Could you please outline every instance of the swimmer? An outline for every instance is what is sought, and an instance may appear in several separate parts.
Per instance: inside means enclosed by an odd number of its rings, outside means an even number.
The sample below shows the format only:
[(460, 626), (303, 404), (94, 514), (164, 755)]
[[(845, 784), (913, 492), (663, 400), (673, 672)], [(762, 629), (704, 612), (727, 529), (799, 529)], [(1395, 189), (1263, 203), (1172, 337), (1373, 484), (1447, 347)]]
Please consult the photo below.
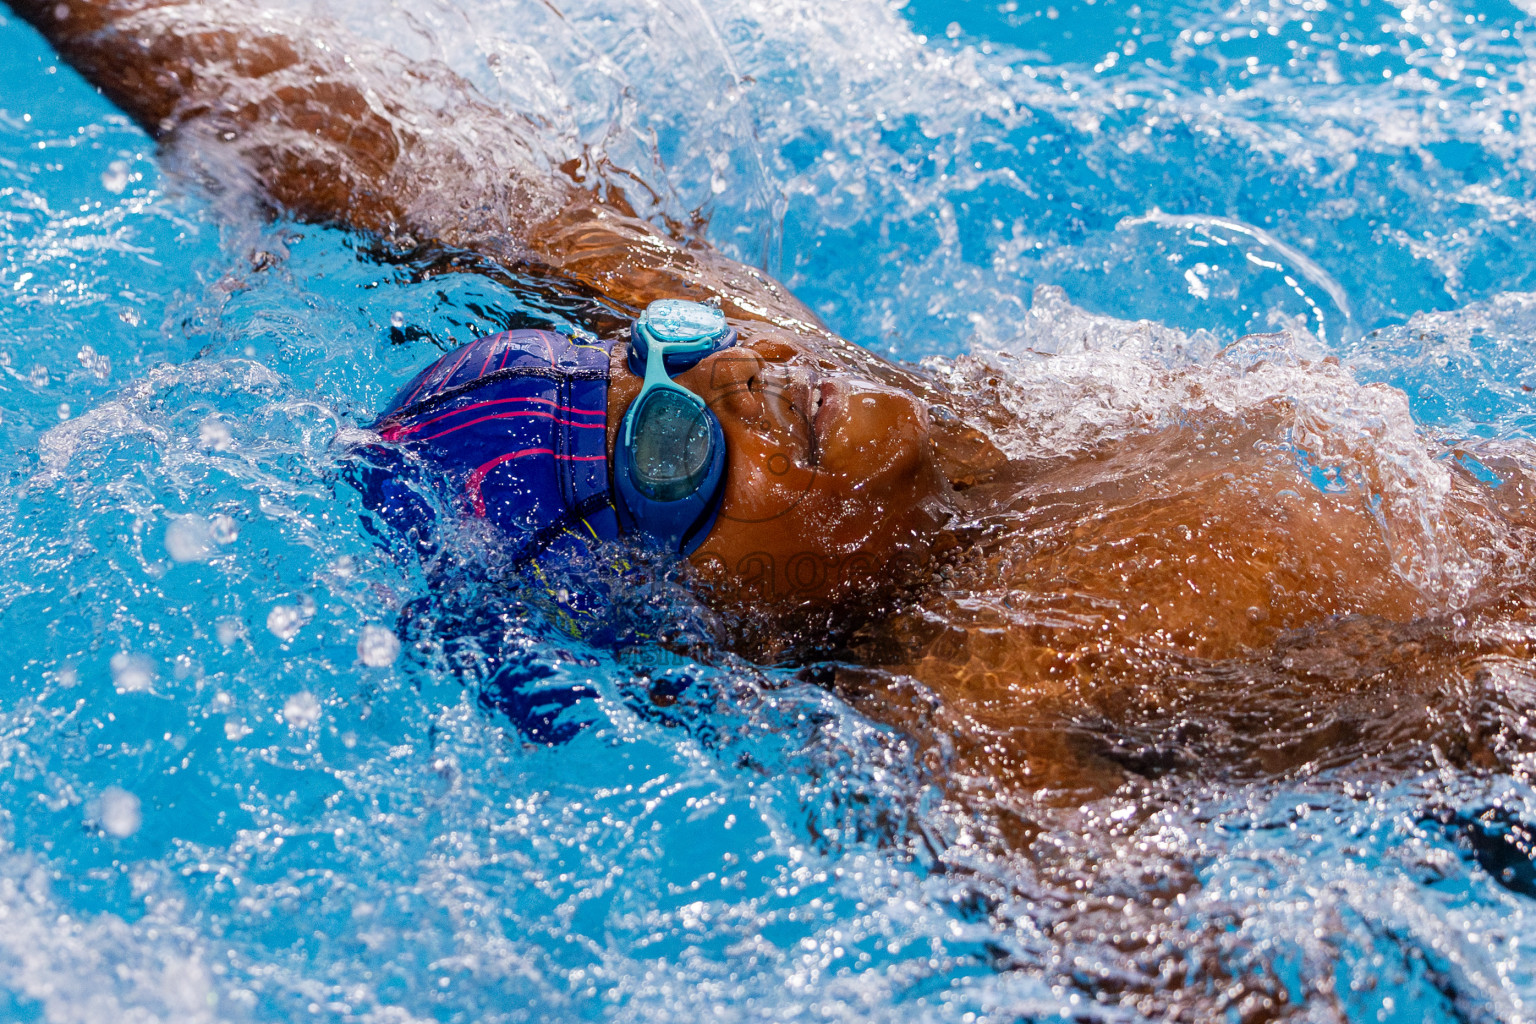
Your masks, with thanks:
[[(490, 104), (451, 71), (357, 42), (317, 44), (314, 24), (224, 0), (8, 0), (78, 69), (184, 163), (245, 175), (273, 212), (369, 233), (397, 246), (471, 250), (560, 294), (593, 297), (617, 313), (586, 351), (557, 336), (488, 338), (439, 361), (384, 414), (380, 438), (457, 471), (473, 508), (533, 549), (573, 533), (648, 540), (689, 558), (701, 593), (744, 625), (733, 643), (759, 660), (816, 652), (821, 681), (929, 745), (958, 798), (989, 807), (1015, 836), (1028, 837), (1034, 813), (1148, 785), (1164, 773), (1309, 773), (1344, 764), (1391, 769), (1439, 758), (1505, 770), (1528, 761), (1530, 739), (1514, 724), (1529, 711), (1533, 589), (1524, 563), (1534, 541), (1528, 456), (1508, 448), (1492, 488), (1451, 463), (1433, 533), (1477, 571), (1466, 587), (1402, 568), (1434, 561), (1424, 539), (1382, 528), (1395, 512), (1358, 491), (1321, 491), (1283, 441), (1293, 412), (1279, 403), (1236, 416), (1211, 410), (1078, 456), (1011, 458), (989, 440), (988, 426), (1005, 413), (979, 388), (969, 393), (840, 340), (778, 282), (686, 235), (673, 236), (636, 215), (615, 183), (579, 155), (545, 152), (532, 125)], [(470, 406), (503, 400), (541, 414), (471, 423)], [(497, 372), (541, 365), (510, 393), (482, 394)], [(1366, 476), (1390, 473), (1382, 454), (1360, 453)]]

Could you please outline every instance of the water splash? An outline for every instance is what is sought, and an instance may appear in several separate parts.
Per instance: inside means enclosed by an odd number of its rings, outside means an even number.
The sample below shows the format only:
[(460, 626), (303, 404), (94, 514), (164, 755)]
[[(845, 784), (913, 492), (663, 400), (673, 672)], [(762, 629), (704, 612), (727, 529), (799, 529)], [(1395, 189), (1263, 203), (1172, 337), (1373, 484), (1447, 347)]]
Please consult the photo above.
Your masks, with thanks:
[[(864, 1020), (1166, 1019), (1179, 1007), (1181, 971), (1203, 956), (1186, 990), (1236, 991), (1228, 1010), (1260, 1014), (1310, 998), (1315, 1019), (1532, 1019), (1529, 901), (1488, 872), (1452, 825), (1494, 805), (1536, 821), (1517, 750), (1488, 776), (1430, 763), (1387, 781), (1341, 775), (1244, 785), (1167, 780), (1080, 807), (1029, 807), (1040, 838), (1025, 859), (998, 850), (985, 823), (946, 804), (912, 739), (860, 715), (834, 664), (766, 671), (701, 647), (594, 649), (558, 632), (517, 588), (470, 579), (454, 605), (419, 564), (381, 551), (341, 473), (344, 444), (399, 385), (440, 350), (508, 325), (575, 328), (586, 313), (524, 286), (378, 252), (364, 240), (218, 209), (159, 174), (148, 144), (13, 23), (3, 25), (12, 99), (0, 100), (0, 286), (0, 381), (8, 456), (0, 620), (11, 664), (0, 722), (1, 1015), (65, 1020), (729, 1019)], [(1383, 496), (1386, 530), (1431, 536), (1447, 445), (1525, 437), (1530, 194), (1524, 181), (1527, 21), (1519, 11), (1468, 6), (1160, 6), (747, 2), (689, 4), (295, 4), (414, 57), (444, 61), (499, 104), (534, 114), (549, 148), (638, 173), (655, 192), (610, 169), (649, 215), (699, 229), (745, 259), (775, 263), (835, 326), (872, 345), (934, 364), (1015, 418), (993, 436), (1019, 456), (1086, 449), (1187, 414), (1225, 418), (1284, 402), (1293, 445), (1341, 480)], [(1530, 682), (1521, 664), (1484, 667), (1501, 729), (1530, 738)], [(708, 617), (663, 580), (634, 595), (636, 617), (707, 638)], [(210, 558), (176, 559), (166, 533), (190, 516), (209, 524)], [(552, 731), (532, 738), (485, 700), (506, 683)], [(295, 633), (266, 628), (279, 607), (305, 620)], [(212, 534), (218, 516), (239, 532), (226, 546)], [(1284, 337), (1229, 346), (1255, 327)], [(1334, 331), (1350, 310), (1363, 337)]]

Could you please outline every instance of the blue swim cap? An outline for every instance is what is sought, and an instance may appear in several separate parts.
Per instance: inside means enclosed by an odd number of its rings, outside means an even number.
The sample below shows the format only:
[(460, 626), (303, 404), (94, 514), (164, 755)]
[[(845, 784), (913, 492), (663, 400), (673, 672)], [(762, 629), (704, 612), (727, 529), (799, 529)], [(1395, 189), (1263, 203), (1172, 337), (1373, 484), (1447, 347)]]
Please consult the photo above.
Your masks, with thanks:
[[(421, 462), (461, 497), (465, 510), (494, 524), (509, 538), (515, 560), (578, 554), (620, 534), (609, 492), (606, 423), (610, 344), (578, 341), (547, 330), (516, 330), (481, 338), (444, 356), (409, 383), (386, 408), (375, 427), (384, 442)], [(430, 533), (432, 514), (406, 483), (387, 470), (372, 475), (361, 488), (366, 503), (403, 533), (414, 530), (420, 540)]]

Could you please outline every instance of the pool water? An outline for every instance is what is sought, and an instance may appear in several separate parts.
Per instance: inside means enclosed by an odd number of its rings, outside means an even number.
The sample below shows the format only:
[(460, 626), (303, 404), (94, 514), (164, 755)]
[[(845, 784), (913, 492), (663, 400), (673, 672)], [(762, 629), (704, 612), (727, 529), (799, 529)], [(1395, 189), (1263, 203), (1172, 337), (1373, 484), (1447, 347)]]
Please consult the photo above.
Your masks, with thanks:
[[(345, 439), (438, 352), (508, 325), (580, 330), (592, 312), (512, 278), (455, 273), (342, 231), (266, 220), (251, 200), (158, 163), (154, 145), (9, 15), (0, 39), (0, 436), (5, 437), (0, 546), (0, 1019), (24, 1021), (1132, 1021), (1150, 1016), (1114, 994), (1168, 956), (1215, 956), (1200, 985), (1264, 977), (1300, 1020), (1536, 1021), (1535, 765), (1181, 782), (1155, 799), (1103, 802), (1062, 813), (1025, 863), (985, 853), (981, 827), (947, 806), (911, 742), (815, 685), (816, 666), (755, 666), (728, 655), (592, 646), (563, 634), (515, 586), (468, 576), (446, 589), (381, 546), (344, 474)], [(443, 61), (505, 107), (537, 113), (551, 138), (601, 154), (655, 186), (646, 214), (696, 222), (725, 251), (778, 273), (837, 330), (877, 351), (951, 372), (977, 358), (1018, 363), (1019, 451), (1072, 449), (1146, 422), (1153, 368), (1203, 365), (1246, 332), (1283, 330), (1292, 355), (1344, 361), (1317, 404), (1338, 429), (1429, 464), (1458, 442), (1529, 440), (1536, 425), (1536, 182), (1530, 166), (1536, 7), (1471, 0), (1231, 3), (991, 0), (655, 0), (634, 4), (434, 0), (368, 5), (283, 0), (415, 57)], [(634, 596), (632, 614), (708, 647), (711, 618), (663, 578)], [(1358, 387), (1374, 381), (1404, 389), (1412, 420), (1382, 427)], [(966, 871), (934, 871), (938, 846), (975, 850)], [(1263, 1009), (1234, 999), (1228, 1019), (1263, 1019)], [(1102, 398), (1041, 412), (1062, 391)], [(1098, 931), (1062, 927), (1074, 905)]]

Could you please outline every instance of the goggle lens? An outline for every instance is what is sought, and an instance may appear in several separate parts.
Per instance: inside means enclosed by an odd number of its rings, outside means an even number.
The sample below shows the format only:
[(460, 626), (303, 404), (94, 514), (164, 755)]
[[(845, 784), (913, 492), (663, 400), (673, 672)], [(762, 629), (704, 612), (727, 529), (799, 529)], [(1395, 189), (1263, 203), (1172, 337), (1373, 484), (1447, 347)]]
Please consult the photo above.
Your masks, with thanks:
[(718, 338), (726, 333), (728, 325), (722, 312), (717, 308), (685, 300), (660, 300), (650, 303), (640, 320), (659, 340), (679, 342)]
[(665, 502), (677, 501), (697, 490), (709, 466), (712, 440), (704, 406), (683, 393), (669, 389), (657, 389), (647, 394), (634, 424), (633, 462), (637, 489), (648, 499)]
[(622, 528), (645, 535), (687, 556), (701, 544), (714, 523), (723, 500), (727, 450), (721, 424), (701, 399), (669, 380), (713, 353), (736, 344), (736, 334), (718, 308), (681, 300), (662, 300), (652, 303), (632, 327), (627, 361), (632, 372), (643, 377), (642, 389), (622, 419), (613, 474), (616, 506)]

